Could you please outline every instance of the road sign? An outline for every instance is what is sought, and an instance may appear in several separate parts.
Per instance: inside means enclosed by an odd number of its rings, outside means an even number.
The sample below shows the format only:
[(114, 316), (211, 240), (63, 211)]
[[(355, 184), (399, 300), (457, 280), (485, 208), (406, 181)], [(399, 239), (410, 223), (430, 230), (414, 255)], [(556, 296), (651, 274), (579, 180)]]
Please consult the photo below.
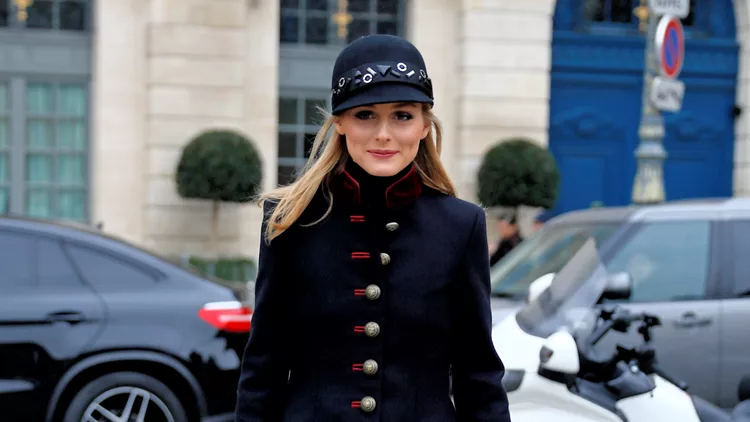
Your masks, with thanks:
[(684, 18), (688, 16), (690, 9), (690, 0), (650, 0), (648, 1), (651, 12), (657, 15), (672, 15), (680, 18)]
[(653, 80), (650, 92), (650, 99), (652, 104), (658, 109), (664, 111), (676, 112), (680, 111), (684, 96), (685, 90), (685, 84), (681, 81), (657, 76)]
[(669, 78), (677, 78), (681, 72), (684, 62), (685, 51), (683, 26), (678, 18), (668, 15), (662, 17), (657, 26), (655, 40), (660, 71), (665, 76)]

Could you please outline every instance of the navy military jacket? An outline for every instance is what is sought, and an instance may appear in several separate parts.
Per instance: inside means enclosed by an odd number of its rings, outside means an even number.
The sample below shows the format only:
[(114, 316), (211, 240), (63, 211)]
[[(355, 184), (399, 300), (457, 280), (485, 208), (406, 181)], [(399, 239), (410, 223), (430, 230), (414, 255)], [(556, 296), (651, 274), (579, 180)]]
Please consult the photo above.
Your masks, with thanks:
[[(249, 341), (244, 354), (236, 414), (236, 422), (510, 422), (506, 393), (501, 383), (505, 369), (492, 344), (489, 293), (489, 259), (485, 217), (481, 207), (423, 186), (416, 170), (409, 166), (385, 192), (385, 207), (377, 211), (362, 206), (360, 184), (347, 171), (333, 179), (334, 204), (331, 215), (317, 224), (303, 228), (302, 223), (318, 220), (327, 209), (327, 200), (319, 193), (299, 223), (268, 244), (261, 243), (256, 291), (256, 302)], [(450, 399), (449, 378), (452, 371), (455, 406)], [(270, 215), (271, 206), (265, 206), (266, 216)]]

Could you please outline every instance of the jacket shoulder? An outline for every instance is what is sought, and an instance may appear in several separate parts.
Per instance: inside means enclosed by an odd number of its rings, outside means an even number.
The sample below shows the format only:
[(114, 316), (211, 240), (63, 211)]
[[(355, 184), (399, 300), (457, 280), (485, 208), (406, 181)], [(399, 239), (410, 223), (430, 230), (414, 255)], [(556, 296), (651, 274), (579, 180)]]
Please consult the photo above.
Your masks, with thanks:
[(267, 224), (280, 201), (279, 199), (272, 198), (268, 198), (262, 201), (262, 221), (264, 225)]
[(474, 203), (430, 189), (425, 196), (426, 201), (430, 202), (430, 209), (437, 213), (444, 214), (445, 217), (458, 224), (463, 228), (469, 230), (480, 218), (485, 221), (485, 209)]

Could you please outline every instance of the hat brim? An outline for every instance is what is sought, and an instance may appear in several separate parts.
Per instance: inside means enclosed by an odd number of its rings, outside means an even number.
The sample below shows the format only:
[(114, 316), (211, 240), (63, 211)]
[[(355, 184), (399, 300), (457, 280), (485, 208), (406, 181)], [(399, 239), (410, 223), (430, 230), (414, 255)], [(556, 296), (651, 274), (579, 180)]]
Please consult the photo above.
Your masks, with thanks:
[(434, 102), (426, 93), (416, 87), (400, 83), (386, 83), (376, 84), (356, 93), (350, 98), (344, 101), (332, 110), (332, 114), (336, 115), (353, 108), (369, 105), (388, 103), (425, 103), (432, 106)]

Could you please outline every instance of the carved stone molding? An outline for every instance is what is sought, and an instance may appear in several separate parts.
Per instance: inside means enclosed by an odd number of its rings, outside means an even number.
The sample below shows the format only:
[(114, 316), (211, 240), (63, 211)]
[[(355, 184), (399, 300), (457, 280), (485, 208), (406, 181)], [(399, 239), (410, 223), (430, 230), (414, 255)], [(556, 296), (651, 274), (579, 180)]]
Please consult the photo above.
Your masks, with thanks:
[(619, 140), (624, 138), (625, 132), (623, 127), (605, 118), (602, 114), (598, 113), (593, 109), (586, 107), (572, 110), (568, 112), (558, 114), (552, 118), (550, 130), (550, 135), (558, 139), (577, 139), (608, 140)]
[(697, 142), (701, 141), (708, 142), (722, 142), (723, 133), (725, 132), (725, 128), (717, 125), (712, 121), (706, 119), (702, 119), (693, 113), (688, 111), (684, 111), (675, 115), (665, 116), (664, 123), (667, 134), (674, 139), (684, 142)]

